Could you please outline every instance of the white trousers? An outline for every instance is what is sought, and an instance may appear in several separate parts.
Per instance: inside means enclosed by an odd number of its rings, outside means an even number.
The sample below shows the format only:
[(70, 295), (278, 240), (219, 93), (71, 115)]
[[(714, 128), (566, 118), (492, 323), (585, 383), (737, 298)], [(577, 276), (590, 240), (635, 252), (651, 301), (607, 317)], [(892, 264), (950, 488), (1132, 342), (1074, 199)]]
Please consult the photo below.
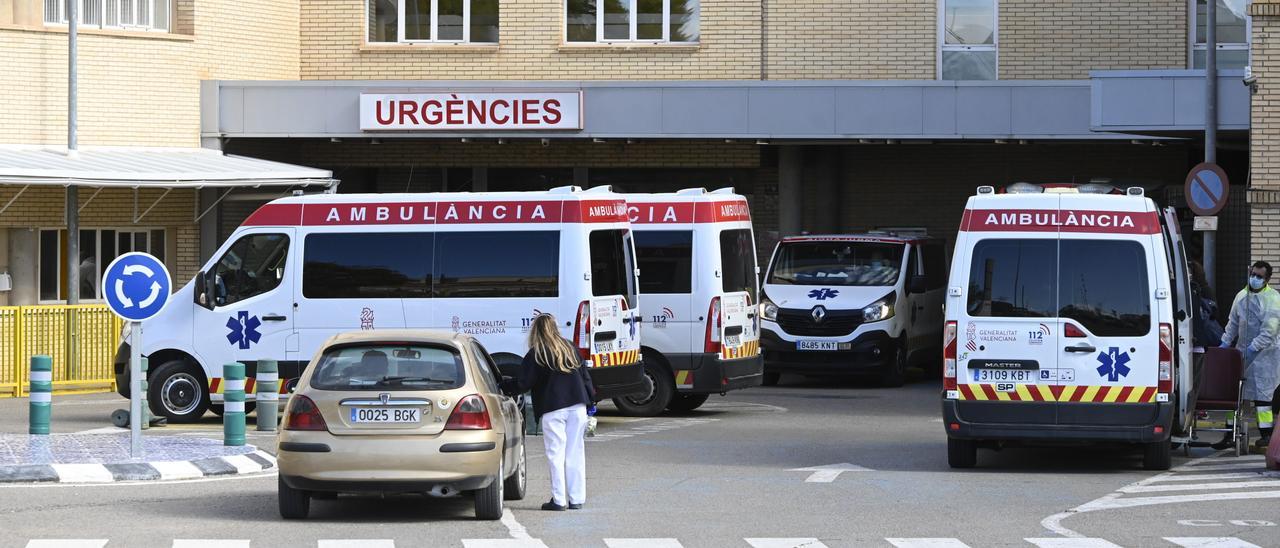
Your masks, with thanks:
[(573, 406), (546, 413), (541, 418), (546, 456), (549, 464), (552, 495), (552, 499), (557, 505), (565, 506), (570, 503), (581, 504), (586, 502), (585, 433), (588, 418), (585, 405), (578, 404)]

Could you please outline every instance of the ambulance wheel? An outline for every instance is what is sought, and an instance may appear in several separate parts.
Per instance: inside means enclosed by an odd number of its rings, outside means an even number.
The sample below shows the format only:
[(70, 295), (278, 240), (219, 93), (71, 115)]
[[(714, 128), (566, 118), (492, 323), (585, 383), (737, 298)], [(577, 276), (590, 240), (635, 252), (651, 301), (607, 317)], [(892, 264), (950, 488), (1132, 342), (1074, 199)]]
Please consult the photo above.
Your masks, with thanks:
[(780, 383), (781, 374), (776, 372), (764, 372), (762, 378), (762, 386), (776, 386)]
[(1167, 470), (1171, 467), (1172, 449), (1171, 443), (1167, 440), (1144, 444), (1143, 468), (1147, 470)]
[(204, 415), (210, 404), (207, 384), (197, 367), (182, 360), (172, 360), (155, 369), (149, 376), (148, 399), (153, 415), (163, 417), (174, 423), (187, 423), (194, 422)]
[(971, 468), (976, 466), (977, 452), (977, 445), (973, 440), (948, 438), (948, 463), (951, 468)]
[(879, 384), (884, 387), (901, 387), (904, 383), (907, 364), (907, 357), (908, 353), (905, 346), (899, 346), (895, 354), (893, 361), (885, 365), (880, 374), (879, 380)]
[(710, 394), (676, 394), (667, 405), (667, 409), (676, 412), (689, 412), (698, 408), (708, 400)]
[(306, 491), (295, 489), (287, 485), (281, 477), (278, 477), (278, 509), (282, 518), (287, 519), (304, 519), (308, 517), (309, 513), (311, 495)]
[(672, 400), (675, 393), (675, 386), (673, 374), (660, 362), (660, 358), (654, 353), (645, 352), (643, 363), (644, 388), (636, 393), (614, 398), (613, 402), (624, 416), (645, 417), (651, 417), (660, 414)]

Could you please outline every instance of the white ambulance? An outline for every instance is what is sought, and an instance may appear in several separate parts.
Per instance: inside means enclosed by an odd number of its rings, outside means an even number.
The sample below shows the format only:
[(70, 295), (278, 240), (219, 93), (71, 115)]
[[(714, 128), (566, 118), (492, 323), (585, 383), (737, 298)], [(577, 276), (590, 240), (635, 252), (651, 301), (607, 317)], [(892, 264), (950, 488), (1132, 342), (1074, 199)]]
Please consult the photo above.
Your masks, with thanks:
[[(178, 291), (162, 313), (142, 324), (142, 353), (149, 357), (149, 400), (155, 414), (177, 421), (195, 420), (208, 408), (221, 409), (221, 365), (235, 360), (248, 365), (247, 391), (252, 395), (257, 361), (278, 360), (283, 392), (325, 340), (337, 333), (358, 330), (415, 328), (447, 330), (474, 335), (507, 371), (524, 357), (531, 320), (540, 313), (553, 313), (591, 367), (599, 398), (629, 393), (642, 387), (637, 282), (631, 231), (623, 198), (604, 187), (588, 190), (566, 187), (543, 192), (329, 195), (300, 196), (274, 200), (256, 211), (234, 232), (194, 280)], [(132, 337), (127, 334), (117, 355), (116, 376), (123, 395), (129, 386), (125, 364)]]
[(640, 270), (641, 312), (643, 316), (643, 355), (647, 382), (646, 388), (634, 394), (613, 398), (616, 405), (625, 415), (652, 416), (666, 409), (686, 411), (698, 408), (712, 394), (761, 385), (762, 365), (759, 349), (759, 322), (756, 311), (758, 288), (755, 243), (747, 199), (728, 188), (709, 192), (698, 188), (658, 194), (625, 194)]
[(951, 467), (974, 467), (977, 448), (1015, 441), (1110, 441), (1142, 444), (1146, 469), (1167, 469), (1170, 465), (1170, 436), (1185, 431), (1191, 409), (1186, 397), (1192, 388), (1190, 292), (1184, 247), (1172, 208), (1161, 211), (1138, 187), (1119, 192), (1106, 185), (1046, 186), (1018, 183), (998, 194), (992, 187), (981, 187), (966, 205), (957, 239), (947, 294), (944, 358), (943, 422), (948, 436), (948, 456)]

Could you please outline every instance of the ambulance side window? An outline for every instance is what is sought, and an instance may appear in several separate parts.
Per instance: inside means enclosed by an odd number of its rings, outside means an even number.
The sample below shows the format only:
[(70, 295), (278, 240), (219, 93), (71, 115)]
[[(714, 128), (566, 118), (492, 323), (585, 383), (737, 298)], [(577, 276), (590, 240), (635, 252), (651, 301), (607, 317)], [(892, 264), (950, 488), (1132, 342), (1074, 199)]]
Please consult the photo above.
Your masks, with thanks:
[(226, 306), (271, 291), (278, 286), (283, 278), (289, 245), (289, 238), (286, 234), (270, 233), (243, 235), (227, 250), (214, 267), (215, 281), (215, 306)]
[(990, 317), (1053, 317), (1057, 311), (1056, 305), (1057, 241), (1050, 239), (989, 239), (980, 241), (973, 249), (968, 294), (968, 312), (971, 316)]
[(638, 264), (641, 271), (640, 288), (642, 294), (687, 294), (691, 292), (692, 278), (692, 246), (693, 232), (688, 230), (678, 231), (634, 231)]

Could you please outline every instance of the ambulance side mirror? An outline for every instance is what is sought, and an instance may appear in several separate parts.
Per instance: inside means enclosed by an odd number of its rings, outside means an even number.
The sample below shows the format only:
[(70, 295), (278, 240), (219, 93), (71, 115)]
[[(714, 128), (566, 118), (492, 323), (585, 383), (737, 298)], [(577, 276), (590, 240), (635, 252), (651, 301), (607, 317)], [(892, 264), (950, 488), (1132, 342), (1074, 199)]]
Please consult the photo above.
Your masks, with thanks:
[(197, 274), (195, 279), (194, 290), (194, 302), (201, 307), (212, 310), (213, 308), (212, 290), (207, 273), (202, 271)]

